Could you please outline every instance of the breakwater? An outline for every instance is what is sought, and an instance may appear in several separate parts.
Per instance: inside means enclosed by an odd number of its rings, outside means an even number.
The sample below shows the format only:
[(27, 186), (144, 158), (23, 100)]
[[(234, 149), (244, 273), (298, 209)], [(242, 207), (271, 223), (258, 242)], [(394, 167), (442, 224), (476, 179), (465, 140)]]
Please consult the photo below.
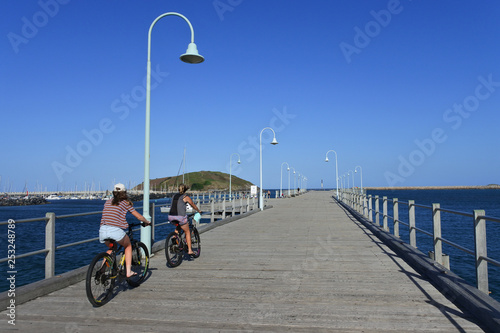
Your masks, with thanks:
[(420, 186), (398, 187), (363, 187), (363, 189), (368, 190), (385, 190), (383, 191), (390, 190), (459, 190), (482, 189), (500, 189), (500, 185), (496, 184), (491, 184), (489, 185), (467, 186)]
[(40, 205), (49, 203), (45, 198), (41, 197), (20, 198), (14, 198), (6, 197), (4, 198), (0, 198), (0, 206), (19, 206), (36, 205)]

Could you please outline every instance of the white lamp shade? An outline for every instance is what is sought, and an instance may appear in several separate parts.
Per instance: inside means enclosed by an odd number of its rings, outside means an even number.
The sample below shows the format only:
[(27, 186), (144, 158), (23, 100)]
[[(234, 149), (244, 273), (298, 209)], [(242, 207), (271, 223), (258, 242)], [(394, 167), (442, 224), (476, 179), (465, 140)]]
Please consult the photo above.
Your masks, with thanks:
[(200, 63), (204, 61), (204, 57), (199, 54), (195, 43), (190, 43), (187, 48), (186, 53), (180, 56), (180, 58), (182, 61), (187, 63), (194, 64)]

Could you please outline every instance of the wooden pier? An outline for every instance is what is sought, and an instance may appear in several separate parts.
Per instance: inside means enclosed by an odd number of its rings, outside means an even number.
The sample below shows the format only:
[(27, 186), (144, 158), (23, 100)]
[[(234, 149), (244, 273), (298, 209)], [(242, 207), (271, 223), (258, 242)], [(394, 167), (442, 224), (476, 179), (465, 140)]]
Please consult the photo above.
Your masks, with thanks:
[(178, 268), (167, 268), (163, 250), (158, 252), (151, 260), (150, 275), (140, 287), (134, 289), (120, 288), (109, 303), (100, 308), (93, 308), (86, 298), (84, 281), (15, 307), (15, 326), (9, 324), (6, 311), (1, 313), (1, 331), (11, 330), (45, 332), (286, 332), (481, 332), (488, 329), (470, 313), (465, 312), (449, 300), (422, 275), (413, 269), (369, 230), (333, 200), (330, 192), (310, 192), (299, 197), (268, 200), (273, 207), (201, 233), (202, 251), (200, 258), (183, 262)]

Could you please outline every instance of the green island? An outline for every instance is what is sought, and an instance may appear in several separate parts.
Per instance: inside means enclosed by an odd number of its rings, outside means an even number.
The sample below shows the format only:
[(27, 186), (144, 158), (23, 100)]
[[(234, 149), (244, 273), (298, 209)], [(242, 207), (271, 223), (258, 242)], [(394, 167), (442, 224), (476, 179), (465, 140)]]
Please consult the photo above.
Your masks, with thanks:
[[(176, 192), (179, 184), (183, 183), (183, 176), (184, 178), (184, 183), (190, 187), (190, 191), (229, 191), (229, 174), (216, 171), (199, 171), (195, 172), (192, 172), (182, 175), (151, 179), (150, 182), (150, 190), (170, 192)], [(231, 175), (231, 185), (232, 191), (250, 191), (250, 187), (254, 184), (250, 182), (233, 175)], [(133, 190), (143, 190), (143, 182), (132, 189)]]

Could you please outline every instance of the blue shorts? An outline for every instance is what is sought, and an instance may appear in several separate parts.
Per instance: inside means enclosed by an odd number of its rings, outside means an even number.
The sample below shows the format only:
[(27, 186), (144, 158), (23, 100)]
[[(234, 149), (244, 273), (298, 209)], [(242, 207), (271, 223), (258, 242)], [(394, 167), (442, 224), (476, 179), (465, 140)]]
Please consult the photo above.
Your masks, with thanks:
[(108, 238), (114, 239), (114, 240), (118, 242), (122, 240), (125, 236), (126, 234), (124, 230), (120, 228), (115, 226), (105, 225), (101, 225), (99, 231), (99, 239), (101, 243), (102, 243), (106, 242), (104, 240)]
[(169, 222), (177, 221), (179, 223), (179, 227), (180, 226), (187, 224), (188, 222), (187, 216), (174, 216), (169, 215), (168, 218)]

